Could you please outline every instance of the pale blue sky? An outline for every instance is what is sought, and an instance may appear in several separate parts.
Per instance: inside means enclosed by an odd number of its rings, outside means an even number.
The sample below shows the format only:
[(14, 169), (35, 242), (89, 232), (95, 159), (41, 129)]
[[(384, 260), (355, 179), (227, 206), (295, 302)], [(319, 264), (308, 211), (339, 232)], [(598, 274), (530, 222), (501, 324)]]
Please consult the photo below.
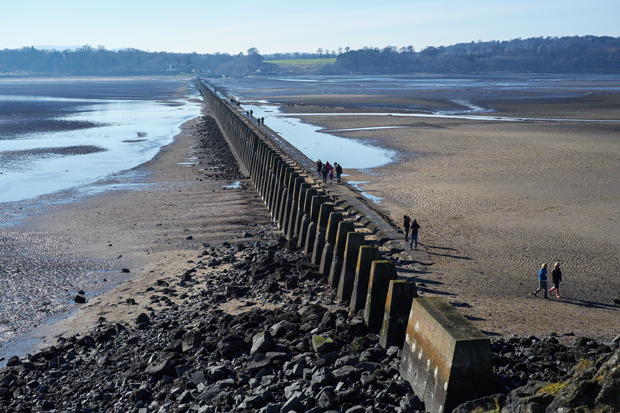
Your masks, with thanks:
[(591, 35), (620, 36), (620, 0), (469, 0), (408, 0), (317, 0), (304, 2), (273, 0), (250, 1), (242, 0), (109, 0), (103, 1), (73, 0), (0, 0), (0, 49), (42, 45), (73, 46), (88, 44), (94, 47), (102, 45), (109, 49), (129, 47), (152, 51), (211, 53), (218, 52), (235, 54), (255, 46), (262, 53), (287, 52), (316, 52), (318, 48), (328, 49), (396, 46), (401, 47), (411, 45), (420, 50), (427, 46), (437, 46), (481, 40), (508, 40), (520, 37)]

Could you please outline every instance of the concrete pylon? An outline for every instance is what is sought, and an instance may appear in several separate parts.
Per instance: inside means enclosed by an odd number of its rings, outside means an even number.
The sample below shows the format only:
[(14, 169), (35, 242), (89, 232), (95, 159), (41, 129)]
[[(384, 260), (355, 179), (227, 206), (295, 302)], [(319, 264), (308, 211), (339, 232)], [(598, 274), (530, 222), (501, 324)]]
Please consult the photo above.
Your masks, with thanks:
[(325, 242), (325, 236), (330, 217), (334, 207), (334, 204), (322, 203), (320, 207), (315, 238), (312, 255), (312, 263), (316, 265), (320, 265), (323, 253)]
[(339, 221), (335, 245), (328, 278), (330, 286), (335, 290), (337, 290), (342, 270), (343, 259), (348, 232), (354, 232), (354, 223), (349, 221)]
[(311, 262), (314, 262), (314, 249), (316, 238), (317, 228), (317, 224), (311, 221), (308, 226), (307, 233), (305, 241), (304, 250), (305, 255), (312, 254)]
[(268, 182), (266, 189), (265, 198), (265, 205), (268, 210), (271, 211), (272, 204), (271, 203), (272, 195), (275, 190), (276, 182), (274, 174), (272, 171), (269, 171)]
[(278, 179), (278, 183), (277, 192), (274, 197), (274, 210), (272, 216), (272, 221), (278, 222), (280, 211), (282, 201), (283, 191), (285, 187), (284, 183), (286, 179), (286, 167), (287, 166), (283, 165), (280, 171)]
[(283, 230), (283, 234), (289, 239), (293, 238), (293, 233), (296, 215), (297, 215), (298, 205), (297, 201), (293, 199), (290, 204), (290, 208), (288, 216), (288, 219), (286, 219), (286, 224)]
[[(319, 272), (325, 276), (329, 276), (334, 249), (336, 241), (336, 237), (338, 228), (338, 224), (342, 221), (342, 214), (338, 212), (332, 212), (329, 216), (328, 226), (323, 237), (323, 245), (319, 265)], [(320, 235), (318, 232), (315, 247), (315, 253), (320, 243)]]
[(459, 405), (470, 400), (481, 398), (495, 393), (490, 339), (478, 329), (445, 299), (437, 297), (414, 298), (412, 302), (399, 369), (402, 377), (410, 383), (413, 390), (424, 402), (426, 411), (433, 413), (451, 412)]
[(324, 197), (317, 194), (315, 197), (314, 195), (311, 204), (310, 217), (311, 221), (317, 223), (317, 226), (319, 223), (319, 218), (321, 207), (321, 205), (325, 203), (325, 199)]
[(287, 210), (292, 193), (293, 187), (293, 182), (297, 175), (291, 167), (286, 167), (286, 175), (285, 182), (284, 186), (286, 190), (286, 196), (282, 197), (280, 205), (280, 210), (278, 214), (278, 225), (279, 229), (283, 230), (284, 226), (285, 219), (287, 216), (288, 211)]
[(355, 280), (356, 267), (360, 248), (365, 242), (364, 233), (348, 232), (347, 236), (340, 279), (337, 289), (336, 297), (339, 302), (351, 301), (352, 292)]
[(281, 181), (281, 173), (283, 165), (282, 161), (277, 157), (274, 170), (274, 184), (272, 192), (270, 196), (270, 212), (272, 217), (274, 216), (277, 210), (278, 204), (277, 205), (278, 199), (279, 194), (282, 188)]
[(386, 299), (390, 281), (398, 279), (394, 264), (386, 260), (380, 261), (372, 261), (371, 270), (367, 296), (364, 311), (364, 321), (369, 331), (374, 332), (378, 332), (381, 328), (384, 316)]
[(289, 239), (293, 237), (295, 229), (295, 225), (297, 222), (297, 217), (300, 206), (299, 199), (302, 191), (302, 187), (305, 183), (305, 179), (301, 176), (296, 179), (295, 184), (293, 196), (293, 200), (294, 208), (291, 209), (289, 218), (290, 222), (290, 226), (287, 231)]
[(386, 300), (384, 317), (379, 341), (382, 348), (388, 348), (392, 346), (402, 347), (404, 343), (408, 320), (412, 301), (417, 296), (417, 289), (414, 282), (407, 280), (391, 280), (390, 283)]
[(287, 201), (287, 207), (285, 210), (285, 215), (283, 219), (283, 226), (282, 230), (284, 235), (290, 238), (293, 236), (289, 234), (289, 230), (294, 224), (297, 208), (297, 203), (296, 198), (298, 194), (300, 186), (304, 178), (300, 178), (295, 172), (295, 176), (291, 181), (291, 185), (289, 185), (289, 201)]
[(380, 259), (379, 249), (375, 246), (364, 245), (360, 247), (356, 267), (355, 279), (349, 307), (349, 313), (353, 314), (360, 310), (363, 310), (365, 306), (372, 263), (372, 262)]
[(284, 210), (286, 209), (286, 205), (288, 200), (288, 190), (285, 186), (282, 190), (280, 197), (279, 207), (278, 208), (278, 212), (275, 220), (279, 229), (282, 229), (283, 225), (282, 226), (282, 221), (284, 214)]
[[(316, 191), (310, 187), (306, 192), (305, 200), (304, 205), (304, 214), (303, 214), (299, 230), (298, 243), (298, 248), (304, 248), (306, 245), (306, 241), (308, 234), (308, 229), (311, 222), (311, 215), (314, 199), (316, 196)], [(310, 252), (305, 251), (306, 255)], [(316, 201), (318, 202), (318, 198)]]
[(307, 195), (310, 185), (302, 181), (299, 192), (298, 201), (298, 207), (296, 215), (295, 222), (292, 232), (293, 237), (298, 237), (299, 239), (300, 233), (300, 229), (303, 216), (305, 213), (304, 209), (305, 203), (305, 199)]

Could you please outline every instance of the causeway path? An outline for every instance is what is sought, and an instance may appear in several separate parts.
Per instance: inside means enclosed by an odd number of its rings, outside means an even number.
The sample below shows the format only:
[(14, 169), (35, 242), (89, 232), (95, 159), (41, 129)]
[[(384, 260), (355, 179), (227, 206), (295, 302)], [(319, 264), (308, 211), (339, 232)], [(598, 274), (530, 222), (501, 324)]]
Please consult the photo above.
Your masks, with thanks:
[[(428, 266), (435, 263), (424, 249), (410, 250), (409, 243), (404, 240), (404, 234), (391, 218), (361, 195), (361, 192), (343, 180), (342, 184), (324, 184), (315, 170), (316, 163), (281, 136), (264, 124), (259, 124), (257, 118), (247, 115), (241, 106), (231, 104), (229, 100), (223, 99), (225, 103), (243, 119), (260, 136), (272, 144), (279, 146), (283, 154), (287, 156), (299, 174), (303, 176), (309, 184), (319, 188), (336, 201), (343, 200), (367, 217), (369, 221), (375, 224), (375, 230), (383, 245), (394, 251), (399, 251), (411, 261)], [(240, 165), (242, 165), (239, 156), (235, 152), (234, 147), (224, 132), (223, 132)], [(224, 130), (220, 124), (220, 129)]]

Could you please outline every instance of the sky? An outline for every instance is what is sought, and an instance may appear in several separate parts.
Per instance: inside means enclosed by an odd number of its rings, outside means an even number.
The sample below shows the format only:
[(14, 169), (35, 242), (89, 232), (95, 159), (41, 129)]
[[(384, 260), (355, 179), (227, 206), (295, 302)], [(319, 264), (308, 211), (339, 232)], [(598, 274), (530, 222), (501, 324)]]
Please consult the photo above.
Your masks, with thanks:
[(255, 46), (262, 54), (294, 52), (316, 52), (320, 48), (324, 50), (357, 49), (365, 47), (412, 46), (418, 51), (430, 46), (446, 46), (462, 42), (500, 40), (534, 37), (588, 35), (620, 37), (620, 0), (423, 0), (316, 0), (310, 1), (254, 0), (117, 0), (95, 1), (73, 0), (0, 0), (0, 49), (13, 49), (32, 46), (48, 46), (67, 47), (89, 45), (93, 47), (103, 46), (107, 49), (132, 48), (153, 51), (239, 54)]

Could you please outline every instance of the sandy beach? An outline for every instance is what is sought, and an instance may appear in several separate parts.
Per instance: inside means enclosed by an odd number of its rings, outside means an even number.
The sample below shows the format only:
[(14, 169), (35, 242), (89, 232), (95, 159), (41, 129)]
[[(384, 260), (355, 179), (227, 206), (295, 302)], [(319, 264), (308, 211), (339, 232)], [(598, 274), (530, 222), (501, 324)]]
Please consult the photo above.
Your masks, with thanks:
[[(421, 226), (420, 241), (436, 263), (425, 273), (414, 276), (427, 295), (441, 295), (454, 303), (481, 329), (491, 335), (581, 335), (609, 341), (620, 333), (619, 307), (613, 303), (620, 295), (620, 261), (617, 253), (620, 249), (620, 150), (619, 140), (620, 123), (555, 121), (543, 122), (509, 122), (430, 118), (419, 119), (384, 116), (305, 116), (303, 120), (330, 130), (388, 126), (403, 126), (395, 129), (350, 131), (336, 134), (398, 151), (397, 162), (370, 170), (346, 170), (348, 180), (369, 182), (360, 188), (382, 199), (380, 206), (399, 222), (404, 214), (417, 218)], [(618, 119), (620, 96), (603, 94), (581, 98), (540, 102), (485, 102), (502, 116), (517, 117), (592, 119)], [(564, 281), (561, 285), (561, 297), (546, 300), (530, 295), (537, 288), (537, 272), (544, 261), (551, 268), (556, 261), (561, 263)], [(287, 112), (315, 113), (339, 111), (351, 114), (349, 107), (358, 97), (298, 97), (304, 107), (285, 106)], [(397, 104), (402, 107), (421, 103), (401, 99)]]

